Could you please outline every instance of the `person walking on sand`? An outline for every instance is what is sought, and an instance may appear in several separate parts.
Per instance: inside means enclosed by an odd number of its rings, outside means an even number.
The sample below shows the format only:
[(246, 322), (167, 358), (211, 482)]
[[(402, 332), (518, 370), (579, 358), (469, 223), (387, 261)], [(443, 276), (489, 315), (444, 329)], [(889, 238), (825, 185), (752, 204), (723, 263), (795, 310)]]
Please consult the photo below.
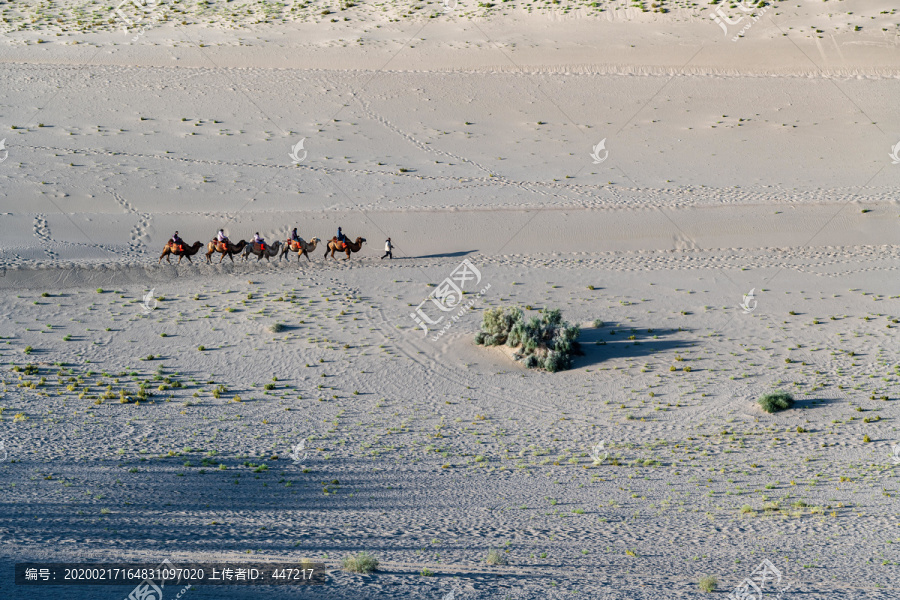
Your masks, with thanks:
[(392, 248), (393, 248), (390, 237), (389, 239), (388, 237), (385, 243), (385, 254), (380, 258), (382, 259), (389, 256), (392, 261)]

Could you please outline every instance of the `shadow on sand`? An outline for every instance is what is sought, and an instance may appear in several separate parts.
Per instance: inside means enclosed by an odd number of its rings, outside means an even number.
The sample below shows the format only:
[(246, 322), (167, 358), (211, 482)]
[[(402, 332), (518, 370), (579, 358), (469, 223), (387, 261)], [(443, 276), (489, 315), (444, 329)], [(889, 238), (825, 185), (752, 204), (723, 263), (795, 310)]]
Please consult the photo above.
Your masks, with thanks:
[(618, 323), (605, 323), (600, 328), (591, 327), (582, 329), (578, 339), (583, 355), (574, 357), (572, 369), (595, 365), (614, 358), (626, 357), (630, 358), (648, 356), (656, 353), (693, 347), (693, 342), (676, 339), (664, 339), (689, 332), (684, 329), (646, 329)]
[(470, 250), (468, 251), (462, 251), (416, 256), (394, 257), (394, 260), (426, 259), (435, 258), (442, 258), (463, 257), (478, 252), (478, 250)]

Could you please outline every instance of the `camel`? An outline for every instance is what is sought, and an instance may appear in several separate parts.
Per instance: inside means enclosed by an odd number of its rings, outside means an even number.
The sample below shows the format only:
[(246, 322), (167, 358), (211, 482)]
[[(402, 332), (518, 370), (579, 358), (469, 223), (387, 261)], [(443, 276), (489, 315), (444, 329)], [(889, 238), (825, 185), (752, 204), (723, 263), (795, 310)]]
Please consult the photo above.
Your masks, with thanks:
[(309, 242), (305, 242), (302, 238), (297, 242), (286, 241), (284, 246), (283, 246), (279, 260), (285, 256), (289, 251), (296, 252), (298, 256), (298, 263), (301, 255), (306, 256), (309, 262), (310, 261), (308, 253), (315, 250), (320, 239), (314, 236)]
[(234, 244), (229, 241), (226, 248), (225, 243), (221, 243), (216, 239), (214, 239), (207, 244), (208, 250), (206, 254), (207, 262), (211, 263), (211, 255), (216, 252), (220, 252), (222, 255), (220, 258), (220, 264), (226, 255), (233, 262), (233, 255), (238, 254), (243, 250), (247, 243), (245, 240), (241, 240), (236, 244)]
[(336, 236), (328, 242), (326, 250), (325, 257), (327, 259), (329, 251), (331, 252), (331, 257), (334, 258), (335, 250), (345, 252), (347, 256), (344, 260), (349, 260), (352, 252), (358, 252), (362, 248), (362, 244), (366, 242), (365, 238), (357, 237), (355, 242), (349, 242), (344, 243), (342, 249), (340, 246)]
[(246, 260), (251, 253), (257, 256), (258, 262), (263, 256), (269, 261), (269, 258), (277, 255), (281, 246), (281, 241), (277, 241), (272, 244), (265, 243), (263, 248), (259, 243), (251, 242), (244, 247), (243, 259)]
[(179, 257), (177, 265), (181, 263), (180, 262), (183, 257), (187, 257), (190, 263), (192, 262), (191, 257), (197, 253), (202, 246), (202, 242), (198, 241), (191, 246), (178, 245), (178, 247), (170, 240), (166, 245), (158, 263), (161, 263), (162, 258), (165, 257), (170, 264), (170, 259), (169, 255), (175, 255)]

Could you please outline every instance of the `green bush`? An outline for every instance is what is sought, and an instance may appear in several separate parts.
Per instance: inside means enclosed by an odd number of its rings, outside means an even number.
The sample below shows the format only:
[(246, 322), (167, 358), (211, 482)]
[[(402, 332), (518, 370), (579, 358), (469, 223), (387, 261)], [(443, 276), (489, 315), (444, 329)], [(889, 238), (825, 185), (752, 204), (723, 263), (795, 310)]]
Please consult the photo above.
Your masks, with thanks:
[(791, 394), (781, 391), (778, 391), (766, 394), (759, 398), (758, 402), (762, 409), (768, 413), (772, 413), (791, 408), (793, 404), (794, 400)]
[(344, 570), (357, 573), (367, 574), (376, 570), (379, 564), (374, 555), (365, 551), (345, 556), (342, 560), (342, 566)]
[(579, 328), (563, 321), (559, 310), (544, 310), (540, 316), (526, 320), (523, 311), (514, 307), (507, 310), (503, 308), (489, 309), (484, 312), (482, 326), (475, 338), (476, 344), (488, 346), (504, 344), (517, 350), (514, 358), (522, 362), (528, 368), (541, 368), (550, 372), (554, 372), (571, 368), (572, 356), (581, 353), (577, 339), (580, 332)]
[(510, 309), (508, 313), (502, 308), (486, 310), (483, 316), (482, 329), (476, 337), (476, 343), (486, 345), (501, 345), (506, 343), (509, 334), (514, 325), (523, 319), (523, 314), (521, 310), (517, 308)]
[(714, 576), (705, 576), (701, 577), (698, 584), (701, 591), (705, 593), (710, 593), (716, 590), (718, 586), (718, 579)]

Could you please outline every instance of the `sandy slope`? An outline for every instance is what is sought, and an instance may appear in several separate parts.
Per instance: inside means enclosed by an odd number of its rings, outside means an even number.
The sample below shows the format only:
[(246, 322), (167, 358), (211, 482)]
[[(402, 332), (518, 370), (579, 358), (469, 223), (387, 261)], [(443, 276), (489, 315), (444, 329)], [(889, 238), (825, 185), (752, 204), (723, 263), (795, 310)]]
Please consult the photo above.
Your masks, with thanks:
[[(332, 567), (333, 584), (317, 590), (197, 587), (185, 598), (444, 598), (635, 598), (695, 598), (700, 575), (715, 574), (727, 593), (766, 558), (780, 567), (787, 598), (897, 597), (897, 415), (898, 191), (900, 168), (887, 156), (899, 137), (897, 13), (887, 2), (776, 4), (737, 43), (725, 38), (704, 9), (665, 3), (665, 14), (604, 2), (541, 8), (513, 2), (429, 18), (439, 7), (425, 3), (408, 9), (366, 4), (340, 11), (315, 1), (286, 7), (184, 2), (178, 18), (150, 29), (136, 41), (99, 17), (101, 7), (3, 5), (1, 120), (9, 156), (0, 164), (0, 344), (4, 501), (0, 505), (0, 562), (5, 570), (16, 560), (321, 559)], [(571, 371), (553, 374), (522, 370), (500, 351), (471, 344), (483, 308), (508, 305), (561, 308), (566, 319), (581, 325), (584, 353)], [(351, 261), (323, 261), (321, 246), (308, 261), (157, 265), (160, 247), (176, 228), (188, 242), (208, 240), (221, 225), (237, 240), (258, 231), (274, 242), (297, 224), (303, 237), (330, 238), (338, 225), (368, 242)], [(408, 314), (465, 257), (477, 265), (491, 290), (438, 341), (422, 335)], [(11, 588), (2, 580), (4, 598), (122, 598), (131, 588)], [(367, 578), (338, 571), (340, 557), (363, 548), (377, 552), (384, 568)], [(753, 402), (770, 389), (791, 389), (799, 401), (791, 411), (767, 416)], [(509, 565), (485, 565), (488, 549), (502, 548)], [(593, 466), (589, 450), (603, 439), (610, 456)], [(395, 261), (378, 260), (387, 236), (396, 243)], [(288, 455), (305, 438), (309, 457), (296, 465)], [(308, 156), (296, 166), (288, 154), (301, 138)], [(738, 306), (751, 288), (759, 305), (747, 315)], [(609, 157), (595, 164), (590, 151), (604, 138)], [(150, 289), (161, 300), (151, 313), (139, 305)], [(141, 381), (154, 395), (134, 404)]]

